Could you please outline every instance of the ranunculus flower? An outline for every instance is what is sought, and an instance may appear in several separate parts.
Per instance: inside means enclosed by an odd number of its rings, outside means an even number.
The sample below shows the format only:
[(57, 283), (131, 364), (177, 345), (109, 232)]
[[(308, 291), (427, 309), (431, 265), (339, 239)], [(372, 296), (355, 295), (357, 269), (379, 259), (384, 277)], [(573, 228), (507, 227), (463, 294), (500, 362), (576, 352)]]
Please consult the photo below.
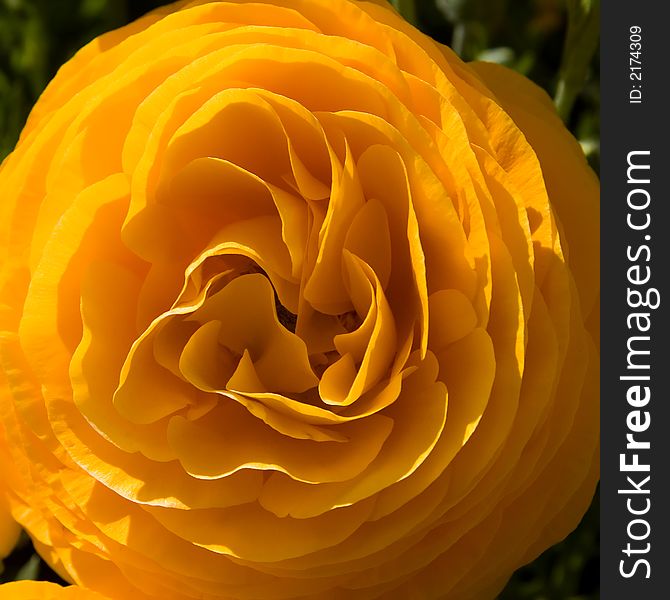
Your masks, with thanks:
[(525, 79), (497, 66), (466, 63), (404, 22), (384, 3), (347, 0), (273, 0), (256, 2), (180, 2), (93, 41), (63, 67), (37, 103), (18, 144), (0, 171), (2, 246), (1, 318), (2, 364), (7, 381), (1, 412), (9, 440), (13, 512), (30, 533), (43, 556), (67, 579), (116, 598), (255, 599), (492, 598), (514, 570), (574, 529), (592, 497), (598, 474), (597, 355), (584, 323), (597, 327), (598, 255), (598, 185), (578, 146), (561, 124), (545, 94)]
[(105, 598), (98, 593), (75, 586), (70, 586), (62, 587), (54, 583), (43, 581), (35, 581), (23, 580), (0, 585), (0, 600), (105, 600)]

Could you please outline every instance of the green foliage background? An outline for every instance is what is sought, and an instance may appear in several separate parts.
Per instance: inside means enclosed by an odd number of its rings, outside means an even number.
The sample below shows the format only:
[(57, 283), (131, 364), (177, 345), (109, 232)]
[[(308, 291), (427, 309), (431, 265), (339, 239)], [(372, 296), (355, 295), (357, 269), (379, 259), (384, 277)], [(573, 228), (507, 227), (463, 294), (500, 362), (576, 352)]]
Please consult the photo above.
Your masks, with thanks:
[[(599, 14), (599, 0), (389, 0), (405, 17), (435, 39), (452, 47), (466, 60), (478, 59), (502, 63), (526, 75), (549, 92), (566, 124), (580, 141), (592, 167), (599, 170), (599, 59), (597, 51)], [(0, 160), (11, 151), (29, 112), (42, 90), (58, 69), (77, 49), (99, 34), (122, 25), (167, 2), (159, 0), (0, 0)], [(504, 600), (594, 600), (599, 597), (599, 515), (597, 495), (580, 526), (565, 540), (516, 573), (500, 597)], [(0, 582), (21, 579), (60, 580), (33, 551), (29, 538), (24, 534), (12, 555), (6, 559)]]

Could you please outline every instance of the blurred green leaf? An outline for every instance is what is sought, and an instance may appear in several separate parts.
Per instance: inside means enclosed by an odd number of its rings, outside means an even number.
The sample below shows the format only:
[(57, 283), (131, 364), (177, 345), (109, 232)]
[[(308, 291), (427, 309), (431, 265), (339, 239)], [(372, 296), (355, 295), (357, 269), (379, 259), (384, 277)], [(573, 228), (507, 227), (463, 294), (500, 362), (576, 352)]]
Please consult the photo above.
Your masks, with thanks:
[(576, 99), (583, 87), (588, 74), (592, 58), (598, 46), (600, 15), (600, 0), (568, 0), (567, 4), (569, 17), (568, 28), (558, 82), (554, 99), (559, 114), (566, 123), (569, 119)]
[(24, 565), (20, 568), (15, 577), (15, 580), (37, 580), (39, 575), (41, 560), (37, 554), (33, 554)]
[(435, 4), (447, 21), (452, 24), (453, 32), (450, 44), (452, 48), (458, 55), (467, 60), (474, 59), (491, 45), (491, 38), (500, 27), (503, 21), (508, 0), (435, 0)]
[(417, 15), (416, 8), (414, 0), (390, 0), (392, 4), (401, 15), (411, 24), (416, 25), (417, 23)]

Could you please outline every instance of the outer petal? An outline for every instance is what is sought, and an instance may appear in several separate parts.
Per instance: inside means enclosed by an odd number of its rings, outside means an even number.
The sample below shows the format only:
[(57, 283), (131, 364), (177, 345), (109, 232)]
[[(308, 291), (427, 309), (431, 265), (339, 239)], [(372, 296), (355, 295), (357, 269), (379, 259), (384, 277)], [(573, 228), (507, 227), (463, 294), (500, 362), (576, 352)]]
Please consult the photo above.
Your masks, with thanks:
[(4, 427), (0, 421), (0, 468), (3, 474), (3, 480), (0, 484), (0, 560), (10, 554), (17, 542), (21, 529), (11, 513), (9, 504), (6, 496), (8, 483), (7, 479), (9, 465), (8, 460), (8, 454), (6, 446), (6, 439), (4, 433)]
[[(548, 95), (534, 83), (510, 69), (493, 63), (474, 62), (468, 64), (492, 91), (503, 109), (511, 116), (537, 154), (552, 205), (562, 225), (562, 233), (567, 260), (574, 276), (580, 296), (583, 314), (587, 316), (598, 307), (599, 280), (600, 218), (599, 186), (595, 173), (588, 167), (581, 147), (561, 122)], [(579, 196), (579, 201), (575, 202), (575, 190)]]
[(106, 597), (101, 595), (96, 592), (75, 586), (62, 587), (54, 583), (42, 581), (26, 581), (28, 580), (8, 583), (0, 585), (0, 599), (5, 600), (57, 600), (61, 599), (72, 600), (105, 600)]
[(0, 501), (0, 558), (3, 558), (10, 554), (16, 543), (20, 532), (20, 527), (16, 522), (11, 514), (5, 498), (1, 496)]

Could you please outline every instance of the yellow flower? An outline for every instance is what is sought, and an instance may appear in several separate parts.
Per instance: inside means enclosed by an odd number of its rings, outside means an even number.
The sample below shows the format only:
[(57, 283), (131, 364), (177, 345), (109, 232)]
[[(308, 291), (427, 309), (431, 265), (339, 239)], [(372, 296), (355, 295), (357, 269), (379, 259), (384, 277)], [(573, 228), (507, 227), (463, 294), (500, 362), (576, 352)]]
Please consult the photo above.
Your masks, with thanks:
[(42, 581), (33, 581), (23, 580), (0, 585), (0, 600), (58, 600), (62, 599), (69, 600), (105, 600), (104, 597), (95, 592), (74, 586), (62, 587), (54, 583)]
[(494, 598), (512, 572), (573, 529), (591, 500), (598, 475), (597, 351), (584, 323), (596, 332), (598, 280), (598, 183), (544, 93), (522, 77), (494, 65), (465, 63), (407, 24), (384, 3), (343, 0), (272, 0), (260, 2), (180, 2), (93, 41), (63, 67), (35, 106), (15, 151), (2, 165), (0, 320), (2, 365), (7, 381), (0, 402), (11, 457), (13, 510), (50, 564), (67, 579), (115, 598), (311, 599)]

